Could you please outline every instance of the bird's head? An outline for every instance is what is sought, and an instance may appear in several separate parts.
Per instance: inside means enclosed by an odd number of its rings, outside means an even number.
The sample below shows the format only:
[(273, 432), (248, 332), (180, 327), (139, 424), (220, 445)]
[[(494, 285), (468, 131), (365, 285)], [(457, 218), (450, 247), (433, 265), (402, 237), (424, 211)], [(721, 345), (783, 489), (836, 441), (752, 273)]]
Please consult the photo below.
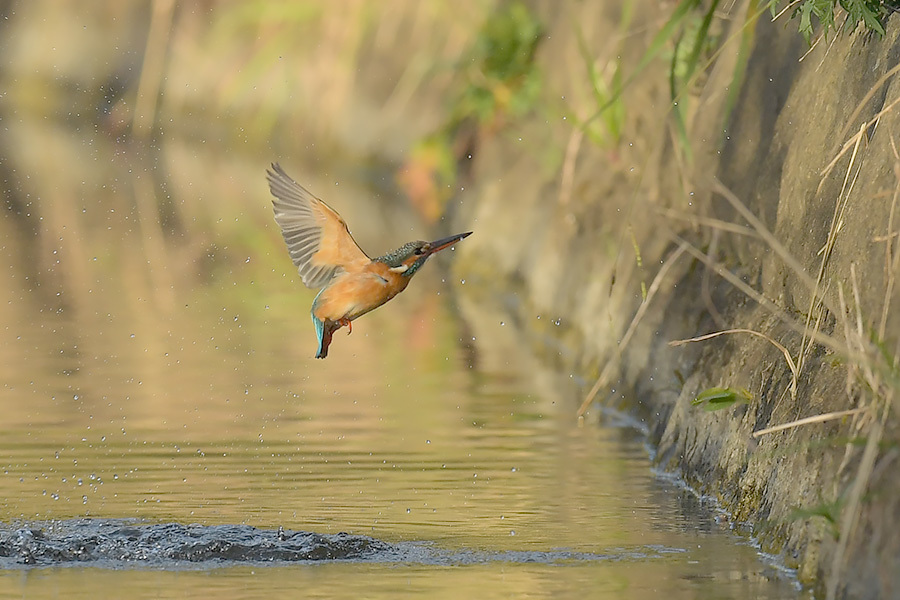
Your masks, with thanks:
[(468, 236), (473, 232), (465, 232), (431, 242), (419, 241), (412, 241), (405, 244), (396, 250), (375, 260), (385, 263), (393, 272), (395, 272), (410, 278), (426, 262), (429, 257), (439, 251), (452, 246), (463, 238)]

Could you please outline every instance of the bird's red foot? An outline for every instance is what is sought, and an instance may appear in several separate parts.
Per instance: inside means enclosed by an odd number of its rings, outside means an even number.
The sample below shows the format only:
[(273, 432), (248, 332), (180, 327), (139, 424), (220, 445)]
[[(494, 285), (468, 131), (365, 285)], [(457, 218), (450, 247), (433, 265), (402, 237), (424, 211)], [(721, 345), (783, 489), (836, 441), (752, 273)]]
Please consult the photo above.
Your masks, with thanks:
[(342, 326), (347, 326), (348, 328), (348, 335), (352, 333), (352, 324), (351, 320), (344, 318), (345, 319), (341, 319), (337, 322)]

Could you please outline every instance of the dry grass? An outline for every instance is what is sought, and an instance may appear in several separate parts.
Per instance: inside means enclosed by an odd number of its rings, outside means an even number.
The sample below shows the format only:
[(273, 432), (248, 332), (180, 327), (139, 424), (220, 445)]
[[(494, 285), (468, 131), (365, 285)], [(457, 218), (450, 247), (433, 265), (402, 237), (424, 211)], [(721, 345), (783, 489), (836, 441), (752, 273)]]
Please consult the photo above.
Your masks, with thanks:
[(659, 290), (668, 272), (678, 259), (687, 249), (687, 241), (674, 249), (665, 260), (650, 285), (645, 296), (617, 347), (617, 352), (615, 357), (609, 359), (606, 363), (594, 385), (578, 409), (577, 415), (580, 420), (601, 389), (609, 384), (610, 380), (620, 363), (621, 355), (627, 347), (652, 301)]
[(857, 408), (848, 410), (825, 413), (804, 418), (774, 426), (755, 431), (752, 435), (753, 438), (758, 438), (765, 435), (809, 424), (820, 423), (842, 418), (853, 415), (859, 414), (866, 411), (866, 408)]
[[(890, 413), (896, 390), (894, 386), (887, 385), (873, 362), (851, 363), (848, 367), (848, 392), (853, 382), (861, 380), (870, 388), (869, 404), (862, 409), (860, 427), (861, 431), (868, 420), (867, 442), (851, 485), (846, 504), (841, 513), (838, 544), (833, 557), (829, 576), (826, 585), (826, 598), (830, 600), (837, 597), (837, 591), (846, 562), (846, 553), (850, 540), (854, 537), (860, 516), (860, 505), (875, 466), (879, 445), (883, 436), (885, 423)], [(851, 266), (851, 282), (854, 300), (855, 323), (851, 321), (849, 310), (842, 310), (845, 337), (848, 346), (857, 346), (859, 351), (866, 351), (871, 342), (866, 337), (855, 266)], [(839, 471), (848, 464), (852, 449), (848, 443)], [(843, 288), (839, 288), (839, 298), (842, 309), (847, 308)], [(886, 297), (884, 305), (889, 305), (891, 297)], [(880, 409), (880, 417), (875, 417)], [(892, 367), (896, 368), (896, 361)]]
[[(827, 583), (827, 598), (835, 598), (845, 564), (847, 547), (855, 534), (860, 515), (862, 498), (876, 464), (879, 446), (898, 388), (896, 351), (893, 358), (878, 349), (878, 343), (885, 339), (887, 319), (900, 258), (900, 245), (893, 241), (898, 235), (893, 231), (897, 200), (900, 195), (900, 157), (897, 162), (898, 183), (892, 201), (887, 233), (879, 238), (886, 243), (885, 256), (886, 284), (876, 341), (867, 334), (855, 264), (849, 266), (854, 305), (848, 307), (843, 286), (837, 289), (838, 306), (826, 294), (825, 276), (830, 256), (842, 227), (843, 217), (854, 182), (859, 175), (857, 153), (862, 136), (856, 137), (855, 146), (835, 209), (826, 244), (820, 252), (821, 262), (817, 278), (813, 280), (783, 246), (743, 204), (717, 180), (712, 188), (725, 198), (751, 224), (758, 235), (782, 260), (811, 293), (810, 310), (805, 320), (801, 322), (699, 249), (672, 232), (673, 238), (689, 253), (746, 295), (760, 304), (793, 330), (802, 334), (801, 349), (796, 360), (784, 345), (764, 333), (748, 329), (731, 329), (670, 343), (676, 345), (701, 341), (728, 334), (744, 333), (763, 338), (781, 351), (792, 373), (791, 394), (796, 399), (797, 385), (806, 359), (815, 343), (827, 347), (846, 359), (848, 367), (848, 400), (851, 404), (858, 400), (862, 405), (852, 409), (810, 416), (754, 432), (753, 437), (850, 416), (855, 420), (851, 426), (868, 439), (857, 466), (841, 516), (838, 542)], [(844, 324), (842, 338), (822, 333), (820, 326), (827, 312), (836, 315)], [(855, 452), (855, 447), (848, 445), (839, 472), (847, 466)]]
[(675, 347), (691, 343), (703, 341), (728, 334), (735, 334), (740, 333), (753, 335), (764, 339), (780, 350), (784, 357), (792, 374), (792, 378), (790, 386), (790, 391), (792, 399), (796, 399), (799, 370), (796, 364), (787, 348), (768, 335), (762, 333), (751, 329), (730, 329), (700, 336), (688, 339), (670, 341), (669, 345)]
[[(866, 437), (867, 443), (859, 459), (840, 518), (839, 538), (826, 585), (827, 598), (835, 598), (846, 563), (847, 549), (856, 532), (861, 512), (862, 499), (876, 465), (878, 450), (898, 389), (896, 352), (891, 356), (877, 348), (885, 339), (887, 321), (900, 258), (900, 245), (893, 242), (898, 233), (894, 231), (897, 201), (900, 196), (900, 156), (892, 139), (897, 181), (885, 235), (878, 238), (885, 242), (885, 289), (875, 340), (869, 335), (863, 312), (855, 263), (850, 265), (850, 280), (853, 302), (849, 307), (843, 286), (837, 288), (837, 307), (829, 297), (827, 273), (831, 256), (843, 227), (844, 218), (853, 189), (861, 170), (860, 151), (866, 130), (900, 101), (895, 101), (873, 119), (861, 126), (851, 145), (845, 144), (839, 155), (852, 151), (835, 207), (826, 242), (818, 254), (821, 259), (816, 279), (812, 280), (798, 262), (747, 208), (718, 181), (713, 181), (713, 190), (722, 196), (748, 221), (759, 236), (791, 270), (810, 292), (810, 309), (802, 323), (695, 247), (686, 248), (690, 253), (740, 290), (766, 308), (791, 328), (802, 333), (801, 349), (795, 361), (785, 346), (763, 333), (745, 329), (733, 329), (672, 343), (677, 345), (733, 333), (747, 333), (766, 339), (782, 352), (792, 372), (791, 390), (793, 396), (807, 358), (815, 344), (824, 345), (845, 358), (848, 366), (847, 385), (848, 403), (861, 402), (856, 408), (811, 416), (757, 431), (753, 437), (850, 416), (854, 420), (851, 427)], [(835, 315), (843, 324), (843, 337), (823, 334), (820, 327), (827, 313)], [(838, 474), (848, 465), (856, 449), (848, 444)], [(822, 173), (823, 181), (837, 162), (836, 158)], [(682, 245), (685, 241), (673, 234)]]
[[(579, 408), (578, 415), (582, 416), (601, 389), (608, 385), (625, 346), (643, 317), (671, 261), (685, 252), (758, 304), (800, 337), (800, 345), (792, 353), (788, 344), (762, 332), (744, 328), (731, 328), (688, 339), (669, 342), (674, 346), (703, 341), (725, 335), (744, 334), (765, 339), (782, 353), (791, 372), (790, 393), (793, 400), (797, 401), (798, 387), (816, 346), (827, 348), (843, 359), (847, 369), (847, 409), (812, 415), (764, 428), (752, 433), (755, 438), (796, 428), (848, 418), (855, 437), (865, 437), (867, 441), (861, 455), (857, 446), (848, 444), (835, 478), (840, 481), (840, 474), (856, 459), (851, 481), (843, 495), (846, 499), (841, 515), (838, 543), (826, 584), (828, 598), (835, 598), (846, 564), (847, 550), (855, 535), (861, 512), (862, 498), (878, 465), (878, 452), (900, 385), (897, 358), (900, 348), (889, 352), (884, 348), (891, 302), (900, 266), (900, 234), (897, 229), (897, 207), (900, 196), (900, 153), (893, 138), (895, 186), (885, 233), (871, 241), (884, 244), (884, 292), (874, 331), (867, 326), (855, 264), (849, 266), (849, 289), (839, 284), (848, 277), (834, 274), (833, 253), (844, 231), (844, 225), (862, 169), (870, 133), (900, 102), (899, 98), (886, 105), (871, 118), (860, 123), (858, 131), (838, 148), (833, 159), (822, 169), (816, 195), (820, 197), (826, 181), (843, 159), (848, 161), (834, 208), (825, 243), (817, 254), (819, 260), (815, 275), (810, 274), (802, 264), (747, 206), (714, 177), (707, 186), (715, 194), (725, 199), (749, 226), (667, 209), (659, 209), (664, 225), (677, 248), (657, 275), (647, 299), (642, 302), (618, 349), (617, 357), (609, 360)], [(704, 250), (685, 239), (668, 223), (686, 221), (694, 230), (701, 228), (759, 239), (783, 263), (792, 278), (809, 292), (808, 309), (803, 317), (798, 317), (744, 281), (715, 259), (715, 250)], [(841, 139), (874, 95), (900, 71), (897, 65), (879, 79), (861, 100), (841, 133)], [(843, 329), (827, 335), (821, 330), (830, 315)], [(846, 302), (847, 293), (852, 293), (852, 302)]]

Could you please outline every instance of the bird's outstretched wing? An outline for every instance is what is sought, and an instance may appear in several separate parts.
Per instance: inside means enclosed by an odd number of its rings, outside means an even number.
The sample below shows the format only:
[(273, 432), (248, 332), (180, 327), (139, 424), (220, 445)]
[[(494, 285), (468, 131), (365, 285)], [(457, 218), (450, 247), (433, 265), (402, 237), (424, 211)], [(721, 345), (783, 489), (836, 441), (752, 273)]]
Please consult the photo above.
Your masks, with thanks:
[(266, 174), (273, 197), (275, 219), (280, 228), (292, 259), (305, 285), (312, 288), (322, 288), (339, 270), (350, 271), (358, 270), (370, 262), (370, 258), (361, 250), (351, 235), (346, 224), (339, 214), (323, 201), (317, 198), (289, 177), (278, 163), (273, 163)]

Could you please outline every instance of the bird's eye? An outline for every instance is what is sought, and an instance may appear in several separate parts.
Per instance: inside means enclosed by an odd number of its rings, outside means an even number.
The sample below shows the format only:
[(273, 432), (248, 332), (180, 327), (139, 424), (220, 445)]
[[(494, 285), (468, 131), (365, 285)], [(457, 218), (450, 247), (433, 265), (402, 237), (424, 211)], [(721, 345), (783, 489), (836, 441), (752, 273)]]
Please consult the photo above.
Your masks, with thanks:
[(414, 252), (414, 254), (418, 255), (422, 255), (423, 253), (423, 249), (421, 248), (416, 248)]

